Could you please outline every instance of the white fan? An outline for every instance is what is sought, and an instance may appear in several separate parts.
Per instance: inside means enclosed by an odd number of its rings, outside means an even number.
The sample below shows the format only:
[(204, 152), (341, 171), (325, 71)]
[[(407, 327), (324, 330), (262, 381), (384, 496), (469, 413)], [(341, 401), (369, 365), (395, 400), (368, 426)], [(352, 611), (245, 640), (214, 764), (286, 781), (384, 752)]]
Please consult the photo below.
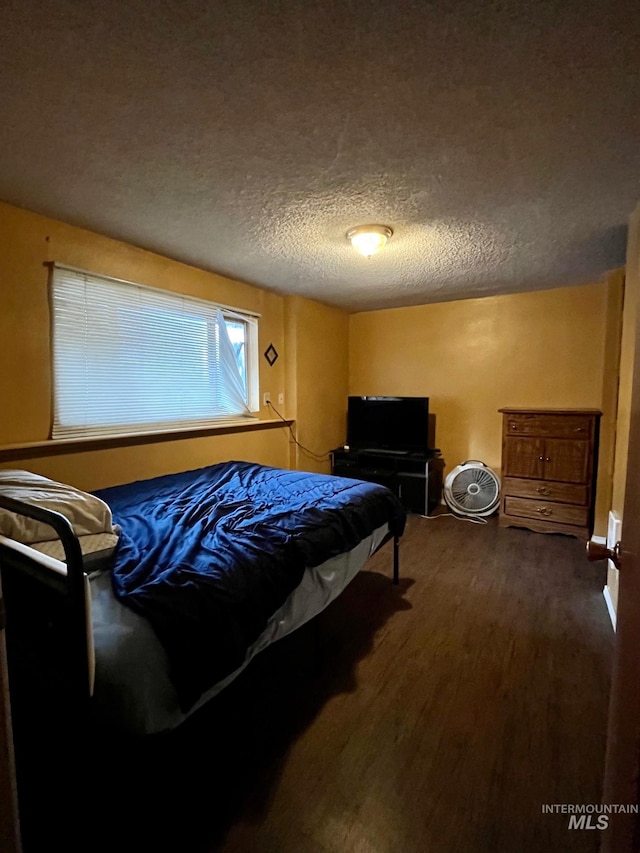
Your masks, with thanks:
[(469, 460), (456, 467), (447, 475), (444, 485), (444, 497), (447, 504), (453, 512), (460, 515), (482, 517), (490, 515), (497, 509), (500, 496), (500, 481), (496, 473), (482, 462), (475, 460)]

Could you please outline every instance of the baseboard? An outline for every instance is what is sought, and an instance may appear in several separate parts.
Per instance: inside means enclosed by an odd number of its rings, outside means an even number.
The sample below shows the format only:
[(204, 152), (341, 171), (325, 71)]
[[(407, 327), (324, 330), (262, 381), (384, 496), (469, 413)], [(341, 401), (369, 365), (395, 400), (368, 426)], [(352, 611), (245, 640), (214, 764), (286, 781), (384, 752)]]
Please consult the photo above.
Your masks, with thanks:
[(613, 603), (608, 585), (606, 585), (603, 590), (603, 594), (607, 607), (611, 621), (614, 631), (616, 631), (617, 617), (615, 609)]

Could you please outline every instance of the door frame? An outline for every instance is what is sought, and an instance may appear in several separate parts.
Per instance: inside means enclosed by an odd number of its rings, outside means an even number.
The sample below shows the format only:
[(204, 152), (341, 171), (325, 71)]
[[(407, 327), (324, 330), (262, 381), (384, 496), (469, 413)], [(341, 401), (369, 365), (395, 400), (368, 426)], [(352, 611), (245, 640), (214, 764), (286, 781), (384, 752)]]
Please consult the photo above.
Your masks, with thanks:
[[(623, 526), (615, 641), (610, 699), (602, 803), (640, 808), (640, 306), (636, 306), (633, 324), (634, 333), (629, 432), (623, 511)], [(640, 850), (640, 813), (612, 814), (602, 838), (601, 853), (629, 853)], [(627, 263), (627, 286), (640, 288), (640, 266), (635, 248), (640, 240), (640, 206), (631, 218)], [(632, 296), (638, 302), (638, 293)]]

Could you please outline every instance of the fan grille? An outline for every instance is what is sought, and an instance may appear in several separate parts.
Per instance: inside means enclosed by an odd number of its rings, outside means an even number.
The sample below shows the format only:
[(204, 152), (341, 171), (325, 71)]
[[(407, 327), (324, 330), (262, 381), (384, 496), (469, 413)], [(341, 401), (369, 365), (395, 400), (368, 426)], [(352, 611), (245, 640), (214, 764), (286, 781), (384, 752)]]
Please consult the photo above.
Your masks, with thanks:
[(457, 512), (467, 515), (488, 515), (495, 511), (499, 502), (500, 484), (498, 477), (494, 472), (482, 463), (463, 465), (451, 472), (445, 485), (445, 499), (450, 508)]

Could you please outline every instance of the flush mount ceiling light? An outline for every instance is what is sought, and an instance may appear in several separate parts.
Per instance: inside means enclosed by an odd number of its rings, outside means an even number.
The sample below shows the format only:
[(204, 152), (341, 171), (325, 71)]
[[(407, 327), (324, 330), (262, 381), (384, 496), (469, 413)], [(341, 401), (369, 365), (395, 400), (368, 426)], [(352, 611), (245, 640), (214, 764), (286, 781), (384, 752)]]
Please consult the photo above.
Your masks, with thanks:
[(392, 236), (393, 232), (391, 228), (383, 225), (363, 225), (349, 230), (346, 235), (347, 238), (355, 249), (363, 255), (369, 257), (377, 252), (384, 247), (388, 239)]

